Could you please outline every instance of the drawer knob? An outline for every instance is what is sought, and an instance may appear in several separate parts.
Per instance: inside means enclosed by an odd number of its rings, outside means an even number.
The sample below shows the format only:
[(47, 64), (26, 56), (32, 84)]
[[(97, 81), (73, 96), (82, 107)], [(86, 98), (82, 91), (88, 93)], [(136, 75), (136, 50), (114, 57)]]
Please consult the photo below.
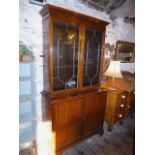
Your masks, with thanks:
[(128, 108), (130, 108), (130, 105), (128, 105)]
[(118, 115), (120, 119), (121, 118), (124, 116), (121, 114)]
[(123, 107), (126, 105), (122, 104), (119, 106), (123, 108)]
[(125, 98), (127, 97), (124, 95), (122, 95), (123, 100)]

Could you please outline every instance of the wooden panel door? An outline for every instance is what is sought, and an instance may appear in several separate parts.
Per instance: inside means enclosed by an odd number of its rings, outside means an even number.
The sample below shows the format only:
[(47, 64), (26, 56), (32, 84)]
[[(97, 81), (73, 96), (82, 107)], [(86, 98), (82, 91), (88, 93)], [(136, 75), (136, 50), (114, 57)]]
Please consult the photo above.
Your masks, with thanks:
[(62, 149), (67, 146), (77, 141), (81, 138), (81, 122), (82, 108), (82, 104), (83, 100), (81, 97), (77, 96), (75, 97), (70, 97), (67, 99), (62, 99), (58, 101), (57, 101), (53, 104), (53, 108), (52, 125), (52, 132), (55, 133), (55, 149), (57, 150)]
[(95, 93), (90, 93), (83, 95), (84, 99), (83, 110), (83, 119), (84, 117), (83, 124), (83, 136), (87, 136), (90, 135), (98, 130), (103, 128), (104, 115), (106, 102), (106, 93), (104, 92), (93, 92)]

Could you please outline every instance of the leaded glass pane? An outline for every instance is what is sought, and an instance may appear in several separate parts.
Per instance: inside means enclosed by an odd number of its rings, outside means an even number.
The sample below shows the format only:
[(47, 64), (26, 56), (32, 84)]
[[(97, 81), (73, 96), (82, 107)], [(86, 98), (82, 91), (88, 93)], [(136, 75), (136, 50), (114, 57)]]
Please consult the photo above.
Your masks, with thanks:
[(100, 68), (101, 56), (102, 38), (102, 32), (90, 29), (86, 29), (86, 38), (85, 47), (84, 64), (84, 69), (83, 76), (84, 74), (83, 81), (83, 86), (88, 86), (95, 85), (99, 83), (99, 78)]
[(56, 24), (55, 22), (54, 27), (54, 35), (53, 39), (54, 53), (54, 80), (53, 87), (54, 91), (69, 89), (78, 87), (77, 86), (77, 71), (78, 63), (79, 43), (79, 30), (78, 26), (67, 25), (63, 24)]

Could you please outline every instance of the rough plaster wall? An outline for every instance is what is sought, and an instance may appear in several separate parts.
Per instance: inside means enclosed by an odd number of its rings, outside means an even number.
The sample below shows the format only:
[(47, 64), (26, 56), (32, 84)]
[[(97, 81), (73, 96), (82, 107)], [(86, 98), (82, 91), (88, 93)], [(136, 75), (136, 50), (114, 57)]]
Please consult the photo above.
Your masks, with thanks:
[(89, 7), (85, 4), (83, 4), (81, 0), (48, 0), (48, 3), (54, 5), (65, 8), (71, 10), (76, 11), (74, 12), (79, 12), (87, 15), (97, 17), (95, 18), (103, 19), (107, 21), (111, 21), (108, 19), (110, 19), (110, 15), (105, 12), (102, 12)]
[(134, 17), (135, 15), (135, 0), (126, 0), (124, 4), (118, 8), (112, 11), (111, 14), (112, 17), (119, 17), (117, 16), (122, 17)]
[(40, 123), (41, 125), (41, 115), (42, 117), (41, 110), (41, 97), (40, 93), (43, 89), (43, 83), (42, 85), (43, 77), (43, 66), (42, 59), (40, 56), (42, 53), (42, 37), (42, 18), (39, 13), (42, 7), (40, 6), (34, 5), (29, 3), (29, 0), (19, 0), (19, 41), (21, 41), (27, 45), (32, 47), (34, 56), (35, 58), (34, 64), (35, 70), (35, 85), (36, 91), (35, 89), (36, 94), (35, 103), (36, 103), (37, 119), (38, 126), (37, 127), (37, 133), (38, 145), (39, 153), (40, 155), (44, 154), (40, 152), (46, 152), (43, 150), (47, 150), (44, 144), (40, 144), (39, 139), (43, 138), (42, 134), (40, 134), (42, 129), (39, 125)]
[(115, 45), (118, 39), (119, 40), (130, 42), (135, 42), (135, 29), (133, 25), (134, 24), (126, 23), (125, 23), (123, 18), (118, 18), (113, 21), (111, 21), (111, 22), (107, 27), (106, 35), (106, 39), (105, 42), (115, 46)]
[(38, 118), (40, 115), (41, 111), (40, 102), (41, 98), (40, 93), (42, 89), (42, 67), (42, 59), (40, 56), (41, 53), (42, 55), (42, 18), (39, 13), (40, 9), (42, 8), (41, 6), (33, 5), (29, 3), (29, 0), (20, 0), (19, 3), (19, 28), (20, 26), (19, 33), (19, 40), (26, 44), (27, 45), (32, 47), (34, 56), (35, 58), (34, 64), (35, 66), (35, 74), (36, 80), (35, 78), (36, 90), (36, 101), (38, 109), (37, 111)]
[[(39, 13), (39, 12), (42, 8), (43, 7), (39, 6), (29, 3), (29, 0), (20, 0), (19, 3), (19, 18), (20, 26), (19, 35), (20, 41), (22, 41), (29, 46), (33, 47), (33, 51), (35, 58), (35, 63), (34, 61), (35, 69), (35, 74), (36, 80), (35, 78), (36, 88), (36, 96), (37, 112), (37, 116), (38, 124), (40, 123), (41, 119), (41, 97), (40, 93), (43, 89), (43, 61), (41, 57), (40, 56), (42, 53), (43, 46), (42, 27), (42, 18)], [(79, 0), (50, 0), (50, 2), (48, 3), (58, 6), (66, 8), (72, 10), (98, 18), (105, 20), (110, 22), (110, 24), (107, 28), (106, 37), (106, 42), (110, 43), (115, 45), (116, 41), (119, 40), (134, 42), (134, 27), (130, 24), (124, 23), (123, 19), (120, 18), (113, 21), (110, 20), (110, 16), (107, 13), (99, 11), (93, 9), (88, 7)], [(47, 146), (43, 146), (44, 144), (45, 143), (41, 144), (42, 148), (43, 151), (47, 150)], [(44, 136), (40, 134), (38, 138), (44, 139), (45, 136)], [(38, 132), (42, 131), (44, 127), (40, 127), (39, 129), (38, 127)]]
[[(105, 42), (108, 43), (116, 45), (115, 44), (117, 40), (122, 40), (132, 42), (136, 41), (135, 40), (134, 36), (135, 34), (134, 28), (132, 24), (126, 23), (125, 23), (123, 18), (118, 18), (113, 21), (110, 19), (110, 15), (105, 12), (96, 10), (92, 8), (90, 8), (85, 4), (84, 4), (79, 0), (49, 0), (48, 3), (54, 5), (61, 7), (66, 7), (64, 8), (68, 9), (85, 14), (91, 16), (104, 20), (110, 22), (110, 23), (107, 27), (106, 38)], [(131, 0), (127, 0), (129, 1)]]

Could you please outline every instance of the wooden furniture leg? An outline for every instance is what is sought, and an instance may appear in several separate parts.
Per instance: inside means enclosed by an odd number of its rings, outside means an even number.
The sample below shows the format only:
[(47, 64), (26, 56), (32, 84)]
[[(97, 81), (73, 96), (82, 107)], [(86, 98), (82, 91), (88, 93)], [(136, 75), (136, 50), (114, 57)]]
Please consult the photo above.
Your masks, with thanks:
[(113, 128), (113, 125), (108, 124), (108, 131), (111, 132)]
[(104, 132), (104, 129), (103, 129), (99, 131), (99, 135), (102, 136), (103, 136)]
[(120, 123), (118, 124), (123, 125), (124, 122), (122, 120), (118, 122)]
[(134, 118), (134, 114), (130, 114), (130, 118), (133, 119)]

